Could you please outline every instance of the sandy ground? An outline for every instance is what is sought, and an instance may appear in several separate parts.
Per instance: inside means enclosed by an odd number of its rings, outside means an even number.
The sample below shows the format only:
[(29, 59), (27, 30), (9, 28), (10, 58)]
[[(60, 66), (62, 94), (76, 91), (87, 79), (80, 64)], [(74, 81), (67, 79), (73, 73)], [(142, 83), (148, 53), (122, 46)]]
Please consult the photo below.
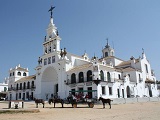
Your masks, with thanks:
[[(78, 108), (71, 108), (71, 105), (69, 105), (65, 104), (64, 107), (66, 108), (61, 108), (61, 106), (60, 104), (56, 104), (56, 108), (53, 108), (53, 105), (49, 105), (48, 103), (45, 104), (45, 108), (42, 108), (42, 104), (41, 106), (40, 104), (38, 109), (41, 111), (37, 113), (24, 113), (4, 114), (0, 114), (0, 120), (54, 120), (101, 120), (109, 119), (116, 120), (160, 120), (160, 102), (148, 102), (144, 103), (125, 104), (113, 105), (112, 104), (112, 109), (109, 109), (109, 107), (107, 104), (105, 109), (102, 109), (102, 105), (95, 105), (94, 108), (88, 108), (88, 106), (86, 105), (79, 105), (78, 103)], [(35, 105), (34, 102), (25, 102), (24, 105), (24, 109), (35, 109)], [(0, 101), (0, 110), (5, 109), (9, 106), (8, 105), (7, 103), (1, 103)]]

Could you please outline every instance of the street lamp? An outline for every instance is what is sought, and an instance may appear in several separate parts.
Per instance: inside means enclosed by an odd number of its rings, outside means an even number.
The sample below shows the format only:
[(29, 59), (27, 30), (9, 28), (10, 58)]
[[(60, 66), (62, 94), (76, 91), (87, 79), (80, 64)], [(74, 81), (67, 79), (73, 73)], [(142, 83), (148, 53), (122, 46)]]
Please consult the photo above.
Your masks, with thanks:
[(97, 80), (93, 80), (93, 82), (98, 86), (99, 83), (100, 85), (101, 79), (100, 81), (98, 77)]

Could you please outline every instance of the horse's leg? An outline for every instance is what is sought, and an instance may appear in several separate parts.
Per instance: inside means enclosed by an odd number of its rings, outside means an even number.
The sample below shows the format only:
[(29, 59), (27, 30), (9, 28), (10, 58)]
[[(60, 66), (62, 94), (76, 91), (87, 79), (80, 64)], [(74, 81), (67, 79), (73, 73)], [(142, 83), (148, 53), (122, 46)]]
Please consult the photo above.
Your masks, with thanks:
[(110, 110), (111, 108), (111, 103), (109, 102), (108, 104), (110, 105)]
[(38, 108), (38, 103), (36, 103), (36, 108)]
[(55, 107), (55, 101), (54, 103), (54, 109)]
[(63, 109), (63, 104), (64, 104), (62, 101), (61, 105), (62, 103), (62, 107)]
[(105, 103), (103, 103), (103, 108), (105, 108)]
[(70, 101), (68, 97), (67, 98), (67, 99), (70, 104)]
[(42, 103), (43, 105), (43, 109), (44, 107), (44, 103)]

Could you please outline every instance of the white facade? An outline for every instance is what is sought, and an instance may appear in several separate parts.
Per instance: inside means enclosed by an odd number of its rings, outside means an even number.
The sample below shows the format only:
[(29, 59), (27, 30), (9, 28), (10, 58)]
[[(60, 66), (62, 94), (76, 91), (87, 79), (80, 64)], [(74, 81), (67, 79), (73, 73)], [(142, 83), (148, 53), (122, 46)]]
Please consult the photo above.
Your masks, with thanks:
[(28, 100), (33, 99), (33, 97), (35, 89), (35, 81), (36, 77), (35, 75), (29, 76), (29, 73), (28, 68), (22, 68), (19, 63), (19, 65), (12, 69), (12, 67), (9, 71), (9, 77), (7, 78), (9, 82), (8, 85), (8, 99), (11, 100), (21, 100), (23, 99)]
[[(93, 90), (97, 92), (88, 92), (83, 94), (88, 94), (92, 97), (97, 97), (102, 96), (106, 98), (118, 98), (141, 97), (154, 97), (158, 96), (158, 94), (156, 82), (156, 78), (146, 57), (144, 52), (142, 53), (142, 57), (136, 59), (132, 56), (129, 61), (125, 61), (115, 57), (115, 53), (114, 49), (110, 47), (108, 43), (102, 51), (103, 57), (99, 59), (94, 56), (91, 60), (85, 52), (84, 55), (80, 56), (72, 54), (66, 51), (66, 48), (60, 50), (60, 45), (61, 39), (58, 34), (58, 30), (53, 22), (53, 18), (51, 16), (50, 21), (47, 30), (47, 34), (44, 40), (43, 45), (43, 54), (39, 57), (38, 66), (34, 69), (36, 70), (36, 74), (30, 77), (28, 69), (21, 68), (20, 66), (16, 66), (14, 69), (10, 69), (9, 86), (9, 92), (8, 97), (11, 99), (23, 99), (27, 100), (28, 96), (45, 99), (46, 100), (56, 94), (62, 98), (66, 98), (71, 90), (73, 91), (80, 90)], [(34, 89), (31, 89), (31, 87), (19, 89), (20, 83), (23, 86), (27, 86), (26, 83), (31, 84), (34, 80)], [(93, 81), (97, 80), (101, 80), (100, 84), (96, 85)], [(21, 75), (17, 74), (21, 72)], [(25, 76), (23, 75), (25, 72)]]
[(8, 82), (6, 78), (5, 77), (5, 81), (2, 83), (0, 83), (0, 100), (5, 100), (6, 96), (7, 96), (8, 88)]
[(0, 83), (0, 92), (7, 92), (8, 90), (8, 82), (9, 82), (7, 78), (5, 78), (4, 82)]
[(0, 83), (0, 92), (7, 92), (8, 88), (8, 84), (4, 83)]

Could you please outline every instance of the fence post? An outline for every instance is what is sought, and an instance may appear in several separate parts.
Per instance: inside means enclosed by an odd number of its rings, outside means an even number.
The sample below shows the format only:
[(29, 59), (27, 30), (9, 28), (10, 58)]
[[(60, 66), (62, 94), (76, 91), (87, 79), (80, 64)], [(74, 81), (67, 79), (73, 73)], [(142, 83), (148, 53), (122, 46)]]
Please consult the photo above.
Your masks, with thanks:
[(9, 101), (9, 106), (7, 107), (11, 108), (11, 101)]
[(24, 108), (24, 101), (22, 101), (22, 108)]

